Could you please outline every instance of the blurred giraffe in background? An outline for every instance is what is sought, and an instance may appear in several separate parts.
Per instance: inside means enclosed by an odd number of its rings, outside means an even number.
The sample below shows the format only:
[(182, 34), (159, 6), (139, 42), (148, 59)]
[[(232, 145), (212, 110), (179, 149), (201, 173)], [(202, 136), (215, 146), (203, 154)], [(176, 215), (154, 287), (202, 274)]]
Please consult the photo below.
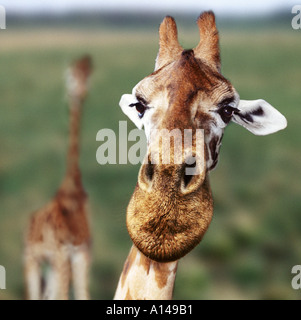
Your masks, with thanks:
[[(31, 218), (25, 241), (24, 264), (25, 281), (27, 298), (32, 300), (41, 299), (68, 299), (70, 283), (72, 279), (75, 299), (89, 299), (88, 284), (88, 279), (90, 260), (90, 232), (87, 205), (87, 196), (82, 184), (81, 174), (79, 166), (79, 153), (80, 121), (83, 107), (87, 94), (89, 77), (92, 71), (91, 58), (87, 55), (73, 63), (67, 71), (66, 83), (68, 96), (70, 119), (69, 147), (68, 149), (66, 174), (53, 199), (44, 207), (35, 212)], [(42, 286), (42, 267), (45, 262), (49, 267), (44, 286)]]

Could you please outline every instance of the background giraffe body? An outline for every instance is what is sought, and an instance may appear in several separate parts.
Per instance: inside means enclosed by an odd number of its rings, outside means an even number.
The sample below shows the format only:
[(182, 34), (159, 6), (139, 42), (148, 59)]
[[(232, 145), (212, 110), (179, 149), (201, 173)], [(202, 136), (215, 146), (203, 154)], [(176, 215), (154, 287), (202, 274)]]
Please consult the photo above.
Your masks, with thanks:
[[(70, 280), (73, 279), (74, 294), (76, 299), (88, 299), (88, 274), (90, 255), (90, 234), (87, 203), (87, 197), (82, 184), (79, 166), (79, 141), (81, 110), (87, 91), (87, 81), (91, 71), (91, 62), (89, 57), (83, 57), (72, 65), (67, 74), (67, 84), (70, 112), (70, 139), (67, 160), (67, 172), (55, 196), (46, 206), (35, 212), (31, 219), (26, 237), (24, 258), (27, 295), (29, 299), (68, 299), (69, 293)], [(45, 281), (45, 287), (41, 286), (42, 272), (41, 266), (44, 261), (50, 266)]]

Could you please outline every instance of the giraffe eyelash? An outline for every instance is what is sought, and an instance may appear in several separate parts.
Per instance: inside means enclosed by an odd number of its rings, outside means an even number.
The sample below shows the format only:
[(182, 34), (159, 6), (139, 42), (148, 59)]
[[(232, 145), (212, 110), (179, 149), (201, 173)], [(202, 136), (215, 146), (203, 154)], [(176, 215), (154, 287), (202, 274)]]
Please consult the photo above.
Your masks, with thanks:
[(130, 104), (129, 107), (135, 107), (137, 112), (138, 112), (138, 116), (141, 120), (142, 119), (146, 110), (150, 108), (148, 107), (146, 102), (143, 98), (137, 97), (138, 102)]
[(129, 107), (135, 107), (137, 112), (138, 112), (138, 116), (141, 120), (142, 119), (144, 115), (146, 110), (150, 109), (152, 107), (149, 107), (147, 102), (144, 98), (139, 95), (136, 95), (137, 102), (133, 103), (130, 104)]
[(133, 107), (135, 107), (138, 113), (138, 115), (140, 119), (143, 118), (145, 111), (149, 108), (140, 102), (138, 102), (136, 103), (131, 104), (128, 106)]

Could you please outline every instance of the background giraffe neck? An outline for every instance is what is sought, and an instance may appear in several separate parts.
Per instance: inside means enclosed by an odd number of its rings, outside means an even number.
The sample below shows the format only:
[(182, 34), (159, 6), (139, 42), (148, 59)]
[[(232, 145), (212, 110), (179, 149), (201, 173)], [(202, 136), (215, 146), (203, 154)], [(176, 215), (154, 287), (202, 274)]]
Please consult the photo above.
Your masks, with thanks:
[(69, 134), (69, 143), (67, 156), (66, 171), (65, 180), (71, 182), (75, 185), (81, 186), (81, 175), (79, 165), (80, 140), (80, 133), (81, 111), (81, 106), (80, 101), (73, 99), (70, 103)]
[(114, 298), (116, 300), (167, 300), (172, 299), (172, 297), (178, 262), (161, 263), (151, 260), (146, 257), (133, 245), (125, 263), (118, 285)]

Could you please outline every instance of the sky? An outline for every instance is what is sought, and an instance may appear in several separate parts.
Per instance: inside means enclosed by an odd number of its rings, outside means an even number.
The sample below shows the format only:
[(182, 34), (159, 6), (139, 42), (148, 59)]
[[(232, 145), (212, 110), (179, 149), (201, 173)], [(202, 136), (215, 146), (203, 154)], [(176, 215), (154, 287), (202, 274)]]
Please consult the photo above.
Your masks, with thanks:
[(225, 14), (239, 15), (256, 14), (265, 14), (272, 13), (278, 9), (285, 8), (291, 8), (295, 5), (297, 0), (254, 0), (250, 1), (234, 0), (148, 0), (0, 0), (0, 5), (4, 6), (7, 13), (11, 12), (26, 13), (46, 12), (59, 13), (65, 13), (72, 10), (92, 10), (99, 9), (124, 10), (128, 11), (137, 10), (145, 11), (150, 10), (165, 11), (198, 12), (205, 10), (212, 9), (215, 13), (220, 15)]

